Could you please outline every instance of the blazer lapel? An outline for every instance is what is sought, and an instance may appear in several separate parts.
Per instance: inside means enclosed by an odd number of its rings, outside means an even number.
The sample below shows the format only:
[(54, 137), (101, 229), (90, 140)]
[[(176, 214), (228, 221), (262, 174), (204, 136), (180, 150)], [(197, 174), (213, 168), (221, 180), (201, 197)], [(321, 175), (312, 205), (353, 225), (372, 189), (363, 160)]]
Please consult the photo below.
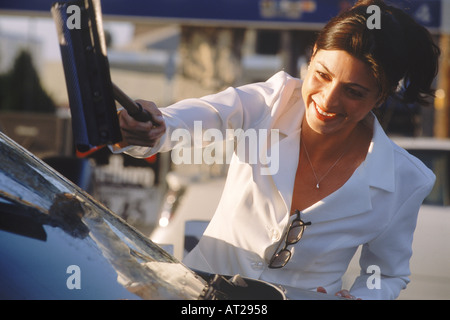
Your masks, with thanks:
[(278, 172), (277, 172), (271, 176), (283, 200), (286, 207), (286, 213), (290, 210), (297, 166), (298, 166), (299, 145), (300, 139), (300, 129), (288, 135), (280, 134), (280, 139), (278, 146), (272, 146), (271, 150), (273, 151), (274, 147), (278, 147), (279, 161)]

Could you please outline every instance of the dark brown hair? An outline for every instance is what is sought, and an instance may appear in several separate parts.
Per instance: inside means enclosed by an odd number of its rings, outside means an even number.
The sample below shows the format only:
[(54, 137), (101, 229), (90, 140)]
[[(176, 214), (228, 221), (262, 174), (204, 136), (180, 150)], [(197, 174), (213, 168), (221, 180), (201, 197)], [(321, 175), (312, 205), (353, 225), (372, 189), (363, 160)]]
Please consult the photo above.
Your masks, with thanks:
[[(440, 49), (434, 43), (432, 37), (426, 28), (419, 24), (402, 10), (386, 4), (381, 0), (360, 0), (353, 7), (329, 21), (319, 34), (315, 44), (315, 50), (344, 50), (367, 64), (370, 68), (378, 84), (380, 92), (380, 102), (385, 101), (387, 97), (395, 93), (399, 83), (403, 78), (404, 86), (403, 100), (408, 103), (415, 102), (426, 104), (426, 96), (434, 96), (434, 91), (431, 87), (433, 81), (437, 74)], [(380, 10), (380, 28), (369, 29), (367, 22), (372, 13), (367, 13), (367, 8), (371, 5), (376, 5)]]

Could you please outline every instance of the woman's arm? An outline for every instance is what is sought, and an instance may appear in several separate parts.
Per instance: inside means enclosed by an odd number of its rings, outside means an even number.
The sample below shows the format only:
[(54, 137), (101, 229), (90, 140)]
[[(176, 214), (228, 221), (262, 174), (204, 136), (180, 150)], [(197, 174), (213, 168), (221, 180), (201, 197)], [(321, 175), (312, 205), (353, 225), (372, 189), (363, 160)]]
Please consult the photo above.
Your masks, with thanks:
[[(137, 101), (156, 118), (161, 120), (155, 128), (151, 123), (140, 123), (131, 118), (124, 110), (119, 116), (120, 125), (124, 139), (123, 143), (112, 148), (114, 152), (125, 152), (136, 157), (147, 157), (158, 152), (165, 152), (181, 146), (186, 147), (194, 144), (195, 125), (201, 124), (201, 130), (214, 129), (219, 130), (225, 139), (227, 135), (227, 129), (245, 129), (252, 128), (269, 115), (275, 102), (279, 98), (288, 82), (292, 83), (298, 81), (284, 72), (279, 72), (265, 82), (246, 85), (236, 88), (229, 88), (221, 92), (200, 98), (186, 99), (176, 103), (168, 107), (159, 109), (151, 102), (141, 100)], [(175, 130), (184, 130), (189, 133), (192, 138), (186, 145), (186, 141), (181, 142), (177, 139), (173, 139)]]
[(403, 202), (401, 206), (388, 224), (388, 228), (377, 238), (363, 246), (360, 259), (361, 275), (357, 278), (350, 291), (353, 296), (364, 299), (396, 299), (400, 293), (403, 288), (404, 290), (409, 282), (410, 269), (409, 262), (412, 255), (412, 247), (413, 235), (416, 225), (418, 211), (424, 199), (430, 192), (434, 184), (434, 179), (412, 193), (407, 200)]

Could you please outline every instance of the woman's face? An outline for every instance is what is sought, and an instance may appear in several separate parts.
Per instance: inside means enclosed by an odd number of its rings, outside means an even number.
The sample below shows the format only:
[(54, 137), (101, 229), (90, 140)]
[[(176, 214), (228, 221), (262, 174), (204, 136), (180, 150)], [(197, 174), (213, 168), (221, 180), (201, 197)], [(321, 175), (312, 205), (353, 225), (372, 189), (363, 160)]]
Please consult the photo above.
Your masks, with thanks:
[(306, 120), (309, 127), (318, 133), (329, 134), (350, 131), (376, 106), (379, 98), (379, 91), (375, 79), (371, 74), (369, 67), (364, 62), (341, 50), (318, 50), (312, 59), (302, 87), (302, 95), (306, 108)]

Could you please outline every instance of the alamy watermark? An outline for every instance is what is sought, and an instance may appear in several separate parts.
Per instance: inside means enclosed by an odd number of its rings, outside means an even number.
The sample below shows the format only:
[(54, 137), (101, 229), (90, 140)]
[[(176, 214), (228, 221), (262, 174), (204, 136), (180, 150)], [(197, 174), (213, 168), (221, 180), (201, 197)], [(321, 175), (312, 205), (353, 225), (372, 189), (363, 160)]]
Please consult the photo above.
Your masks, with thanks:
[[(69, 15), (66, 24), (67, 28), (71, 30), (74, 29), (81, 29), (81, 10), (79, 6), (75, 5), (71, 5), (67, 7), (66, 13)], [(378, 5), (371, 5), (367, 7), (366, 13), (371, 14), (371, 16), (367, 19), (366, 24), (368, 29), (381, 29), (381, 13), (380, 9)]]
[(371, 14), (368, 18), (366, 22), (367, 28), (372, 30), (373, 29), (381, 29), (381, 12), (379, 6), (375, 5), (371, 5), (367, 7), (366, 13)]
[(176, 142), (177, 147), (172, 150), (171, 158), (174, 164), (205, 164), (209, 165), (216, 164), (230, 164), (234, 152), (238, 162), (254, 165), (259, 165), (261, 175), (272, 175), (277, 173), (279, 169), (279, 129), (226, 129), (224, 133), (218, 129), (210, 128), (203, 130), (202, 121), (194, 121), (194, 126), (193, 131), (181, 128), (175, 129), (172, 133), (170, 138), (172, 142)]
[[(77, 265), (69, 265), (66, 270), (66, 273), (71, 275), (66, 279), (66, 287), (70, 290), (81, 290), (81, 268)], [(377, 289), (381, 289), (381, 268), (377, 265), (371, 265), (367, 267), (366, 273), (371, 274), (366, 281), (366, 285), (369, 290)]]
[(66, 279), (66, 285), (69, 290), (77, 289), (80, 290), (81, 288), (81, 270), (79, 266), (77, 265), (71, 265), (67, 267), (66, 272), (66, 273), (71, 275)]
[(371, 265), (366, 269), (367, 274), (372, 274), (367, 278), (366, 283), (367, 288), (371, 290), (376, 289), (381, 289), (381, 270), (379, 266), (377, 265)]
[(70, 5), (69, 7), (68, 5), (66, 12), (68, 15), (67, 22), (66, 20), (66, 25), (69, 30), (77, 29), (81, 29), (81, 10), (79, 6), (75, 5)]

